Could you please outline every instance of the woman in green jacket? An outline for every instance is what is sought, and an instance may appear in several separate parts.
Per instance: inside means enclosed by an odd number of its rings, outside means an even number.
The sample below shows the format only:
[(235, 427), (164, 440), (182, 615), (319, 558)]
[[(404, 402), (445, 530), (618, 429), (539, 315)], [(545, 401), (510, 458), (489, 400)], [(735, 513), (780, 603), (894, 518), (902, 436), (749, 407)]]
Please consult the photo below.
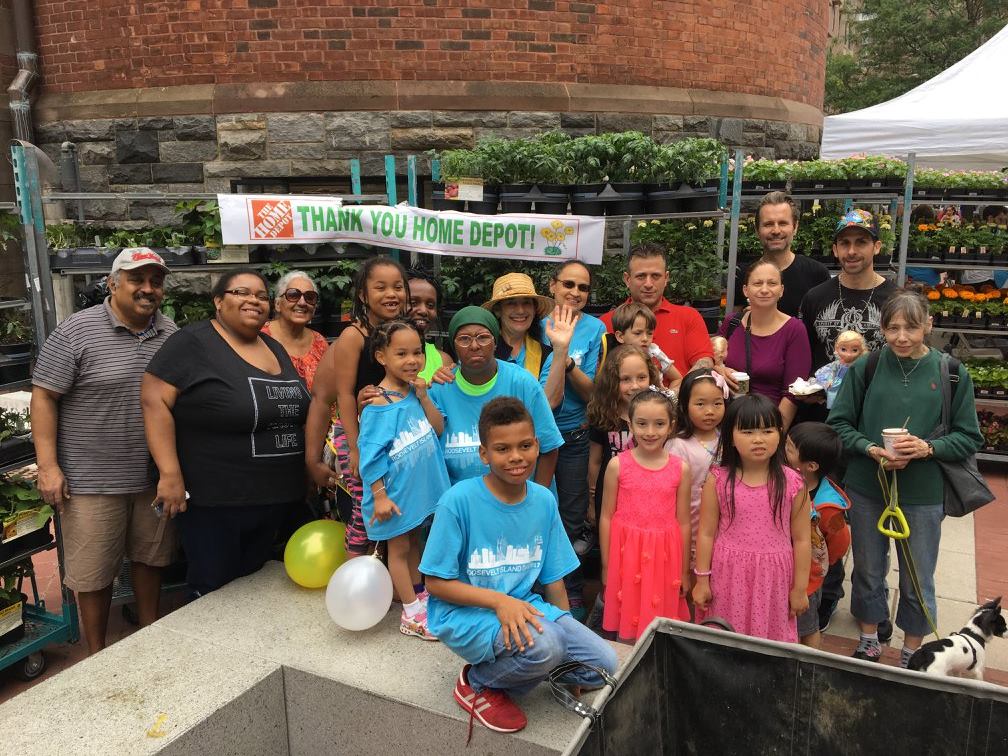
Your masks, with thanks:
[[(964, 367), (960, 365), (952, 399), (948, 434), (931, 438), (941, 419), (942, 393), (940, 370), (941, 353), (924, 343), (932, 327), (926, 301), (918, 294), (904, 290), (893, 295), (882, 308), (881, 324), (886, 343), (878, 357), (873, 376), (867, 381), (868, 356), (860, 358), (850, 369), (827, 421), (839, 432), (850, 460), (843, 485), (853, 504), (850, 511), (853, 557), (851, 610), (860, 625), (861, 635), (854, 657), (878, 662), (882, 652), (877, 633), (878, 624), (888, 617), (885, 583), (888, 566), (889, 538), (879, 532), (877, 525), (886, 503), (879, 479), (879, 467), (898, 480), (899, 501), (910, 528), (909, 549), (915, 564), (926, 612), (922, 607), (902, 550), (896, 549), (899, 562), (899, 600), (896, 623), (905, 633), (901, 659), (903, 667), (931, 629), (927, 614), (936, 621), (934, 577), (943, 516), (944, 479), (935, 458), (945, 461), (961, 460), (976, 452), (982, 442), (977, 419), (972, 381)], [(907, 430), (886, 449), (882, 431), (890, 428)]]

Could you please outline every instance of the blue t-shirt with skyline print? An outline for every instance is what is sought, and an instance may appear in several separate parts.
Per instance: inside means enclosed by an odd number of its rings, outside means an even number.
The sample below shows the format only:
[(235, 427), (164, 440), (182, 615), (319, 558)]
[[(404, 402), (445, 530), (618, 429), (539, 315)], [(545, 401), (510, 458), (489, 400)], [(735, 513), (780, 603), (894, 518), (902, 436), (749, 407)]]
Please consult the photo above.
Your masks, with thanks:
[[(368, 537), (372, 540), (383, 541), (413, 530), (434, 512), (437, 502), (450, 486), (439, 441), (412, 388), (405, 398), (392, 404), (372, 404), (365, 407), (361, 415), (358, 445), (360, 452), (360, 473), (364, 488), (361, 511)], [(402, 512), (383, 522), (370, 523), (374, 510), (374, 499), (370, 484), (383, 478), (387, 494)]]
[[(420, 565), (420, 573), (447, 580), (453, 580), (503, 593), (534, 605), (548, 621), (555, 621), (566, 612), (546, 601), (532, 590), (536, 582), (545, 585), (561, 579), (578, 567), (579, 562), (562, 525), (555, 499), (548, 489), (531, 481), (527, 481), (525, 498), (514, 505), (496, 499), (480, 476), (456, 483), (440, 500)], [(431, 595), (428, 605), (428, 628), (443, 644), (472, 664), (494, 659), (493, 644), (501, 625), (494, 611), (486, 608), (453, 604)]]
[(545, 394), (538, 381), (525, 368), (497, 359), (498, 373), (486, 384), (475, 386), (468, 384), (456, 368), (454, 382), (433, 385), (430, 390), (431, 399), (445, 418), (445, 428), (440, 440), (449, 476), (453, 483), (485, 474), (488, 470), (479, 457), (479, 443), (478, 421), (483, 406), (492, 399), (501, 396), (515, 397), (523, 403), (531, 415), (541, 454), (552, 451), (563, 445), (563, 440)]

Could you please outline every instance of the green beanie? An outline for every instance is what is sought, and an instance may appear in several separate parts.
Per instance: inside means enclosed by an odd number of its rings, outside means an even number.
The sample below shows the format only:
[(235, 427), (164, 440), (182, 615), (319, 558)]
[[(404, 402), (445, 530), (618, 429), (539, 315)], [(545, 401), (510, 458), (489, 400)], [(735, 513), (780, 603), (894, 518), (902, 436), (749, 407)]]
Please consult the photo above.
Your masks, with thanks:
[(498, 342), (500, 337), (499, 325), (495, 316), (489, 311), (481, 307), (471, 305), (465, 307), (456, 313), (450, 322), (448, 330), (450, 339), (454, 340), (456, 334), (461, 327), (468, 325), (480, 325), (486, 327)]

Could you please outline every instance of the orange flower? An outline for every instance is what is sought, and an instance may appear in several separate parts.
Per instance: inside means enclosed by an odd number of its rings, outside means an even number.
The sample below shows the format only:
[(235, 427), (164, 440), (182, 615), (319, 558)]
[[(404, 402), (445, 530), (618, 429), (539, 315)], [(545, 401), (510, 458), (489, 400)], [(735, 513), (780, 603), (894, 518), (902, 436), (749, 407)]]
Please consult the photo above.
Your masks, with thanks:
[(964, 290), (959, 293), (960, 300), (961, 299), (964, 301), (976, 301), (976, 296), (973, 291)]
[(957, 299), (959, 295), (955, 289), (951, 288), (944, 288), (941, 293), (944, 297), (950, 299)]
[(926, 295), (929, 301), (938, 301), (940, 298), (940, 293), (934, 290), (929, 290)]

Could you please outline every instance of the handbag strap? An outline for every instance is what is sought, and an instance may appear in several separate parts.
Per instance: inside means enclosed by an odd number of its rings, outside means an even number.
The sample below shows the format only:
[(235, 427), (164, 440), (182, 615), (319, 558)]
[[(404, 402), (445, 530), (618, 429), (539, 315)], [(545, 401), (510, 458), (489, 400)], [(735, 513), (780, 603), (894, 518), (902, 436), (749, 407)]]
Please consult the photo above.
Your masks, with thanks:
[(751, 352), (752, 348), (751, 343), (751, 312), (750, 317), (745, 323), (745, 343), (746, 365), (746, 373), (752, 378), (752, 357)]
[(950, 430), (951, 398), (951, 380), (949, 362), (949, 355), (943, 352), (940, 359), (940, 381), (942, 398), (941, 419), (941, 423), (943, 431), (942, 435), (947, 435)]

